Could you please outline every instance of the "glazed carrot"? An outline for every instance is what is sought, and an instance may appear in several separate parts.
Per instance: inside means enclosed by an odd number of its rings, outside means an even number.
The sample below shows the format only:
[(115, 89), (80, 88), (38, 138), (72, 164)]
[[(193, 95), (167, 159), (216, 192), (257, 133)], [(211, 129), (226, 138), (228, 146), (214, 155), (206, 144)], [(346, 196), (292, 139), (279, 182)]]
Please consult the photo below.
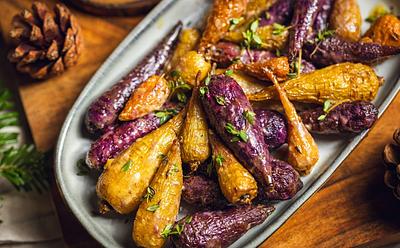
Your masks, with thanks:
[(279, 97), (284, 109), (288, 122), (288, 145), (289, 153), (288, 162), (301, 174), (309, 174), (312, 168), (318, 161), (319, 157), (319, 153), (317, 145), (309, 132), (298, 115), (294, 106), (290, 101), (287, 96), (285, 91), (281, 87), (272, 71), (265, 68), (266, 75), (268, 76), (273, 83), (278, 93)]
[(162, 76), (153, 75), (148, 79), (140, 85), (138, 86), (129, 99), (119, 116), (119, 120), (124, 121), (128, 121), (136, 119), (144, 116), (153, 111), (160, 109), (167, 100), (170, 93), (170, 88), (169, 88), (167, 80)]

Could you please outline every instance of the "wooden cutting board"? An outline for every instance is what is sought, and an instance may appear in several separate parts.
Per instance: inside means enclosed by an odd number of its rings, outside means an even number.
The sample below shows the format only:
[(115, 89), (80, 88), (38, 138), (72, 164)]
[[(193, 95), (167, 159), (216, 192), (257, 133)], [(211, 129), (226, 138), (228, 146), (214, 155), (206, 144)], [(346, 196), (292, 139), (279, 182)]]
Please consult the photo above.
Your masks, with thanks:
[[(297, 211), (279, 230), (266, 240), (262, 247), (343, 247), (354, 246), (400, 232), (400, 217), (397, 213), (400, 209), (400, 201), (395, 200), (383, 183), (383, 167), (381, 161), (381, 152), (385, 144), (391, 141), (391, 136), (394, 129), (400, 126), (400, 95), (395, 100), (383, 116), (372, 129), (367, 138), (358, 146), (320, 190)], [(8, 81), (17, 84), (22, 102), (34, 141), (39, 148), (44, 151), (51, 150), (55, 145), (59, 131), (69, 109), (80, 92), (96, 70), (131, 29), (140, 21), (142, 17), (134, 17), (128, 18), (114, 17), (100, 18), (74, 10), (83, 31), (85, 42), (85, 51), (77, 66), (58, 77), (41, 82), (35, 82), (16, 73), (5, 59), (6, 44), (1, 43), (0, 74)], [(98, 245), (86, 232), (69, 212), (62, 201), (54, 185), (53, 194), (64, 233), (65, 242), (72, 247), (92, 247)], [(31, 1), (25, 0), (0, 0), (0, 27), (4, 38), (7, 36), (10, 21), (12, 16), (24, 7), (29, 7)], [(49, 0), (48, 3), (55, 4)]]

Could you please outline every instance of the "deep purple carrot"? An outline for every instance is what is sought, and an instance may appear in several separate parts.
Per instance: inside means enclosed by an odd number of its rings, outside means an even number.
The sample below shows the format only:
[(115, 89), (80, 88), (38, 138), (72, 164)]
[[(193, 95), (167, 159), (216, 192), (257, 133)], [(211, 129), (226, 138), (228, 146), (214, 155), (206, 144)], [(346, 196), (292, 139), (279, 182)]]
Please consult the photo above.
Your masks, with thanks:
[(389, 57), (400, 53), (400, 47), (383, 46), (375, 43), (367, 43), (346, 41), (337, 37), (330, 37), (318, 43), (306, 43), (304, 47), (305, 54), (305, 58), (310, 61), (315, 65), (322, 68), (330, 65), (347, 62), (370, 64), (374, 64), (388, 58)]
[(114, 157), (127, 148), (136, 140), (151, 132), (156, 129), (179, 112), (183, 106), (172, 103), (166, 103), (161, 110), (149, 114), (143, 117), (127, 122), (122, 122), (104, 134), (92, 144), (86, 158), (86, 162), (89, 167), (97, 169), (101, 169), (108, 159), (114, 158)]
[(182, 233), (173, 236), (173, 240), (175, 245), (180, 248), (209, 248), (213, 247), (223, 248), (227, 247), (244, 235), (249, 229), (264, 222), (269, 215), (275, 210), (273, 206), (257, 205), (247, 205), (230, 208), (225, 210), (198, 212), (189, 217), (188, 215), (182, 219), (176, 224), (182, 227)]
[(370, 128), (375, 122), (377, 120), (379, 111), (372, 103), (364, 101), (358, 101), (354, 102), (346, 102), (339, 105), (327, 113), (320, 107), (314, 109), (303, 111), (300, 115), (306, 127), (311, 132), (322, 134), (334, 134), (355, 133), (359, 133)]
[(229, 203), (225, 199), (217, 182), (209, 178), (203, 176), (197, 175), (191, 175), (184, 178), (184, 187), (182, 191), (182, 199), (186, 202), (194, 206), (199, 207), (203, 207), (216, 209), (221, 208), (227, 205)]
[(269, 149), (276, 149), (283, 145), (287, 140), (288, 130), (287, 126), (287, 122), (284, 116), (278, 112), (270, 110), (255, 109), (256, 118), (256, 122), (261, 128), (264, 135), (264, 139), (266, 144), (267, 144)]
[(273, 186), (272, 173), (271, 158), (260, 127), (255, 124), (254, 116), (254, 112), (250, 103), (242, 89), (236, 81), (230, 77), (223, 75), (216, 75), (211, 77), (209, 85), (202, 88), (201, 92), (204, 93), (202, 97), (204, 109), (207, 115), (211, 125), (217, 133), (245, 167), (250, 171), (260, 184), (266, 188)]
[(275, 23), (287, 25), (290, 21), (290, 17), (293, 15), (294, 0), (279, 0), (269, 8), (261, 18), (259, 25), (264, 26), (271, 25)]
[(315, 34), (324, 30), (327, 30), (329, 25), (329, 19), (334, 1), (335, 0), (321, 0), (320, 3), (320, 7), (316, 17), (315, 20), (313, 27), (314, 30), (313, 30)]
[(290, 62), (297, 62), (296, 59), (299, 55), (299, 54), (308, 35), (309, 31), (312, 27), (314, 23), (316, 15), (317, 15), (321, 0), (297, 0), (295, 6), (293, 17), (291, 23), (290, 35), (289, 39), (288, 56)]
[(85, 118), (85, 121), (88, 131), (92, 133), (101, 132), (116, 121), (119, 113), (123, 109), (124, 105), (129, 98), (131, 94), (138, 85), (153, 75), (161, 73), (165, 64), (171, 55), (178, 40), (179, 34), (182, 28), (182, 24), (180, 21), (151, 53), (140, 62), (132, 71), (119, 81), (109, 90), (104, 93), (90, 105)]

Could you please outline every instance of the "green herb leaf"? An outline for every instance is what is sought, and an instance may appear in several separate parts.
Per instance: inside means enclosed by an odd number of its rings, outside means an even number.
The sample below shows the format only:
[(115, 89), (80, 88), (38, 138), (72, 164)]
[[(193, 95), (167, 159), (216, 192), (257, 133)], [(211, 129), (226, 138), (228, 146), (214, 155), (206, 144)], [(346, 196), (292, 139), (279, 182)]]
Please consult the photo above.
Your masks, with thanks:
[(254, 112), (246, 110), (246, 111), (243, 112), (243, 114), (247, 121), (252, 125), (255, 123), (255, 116), (256, 114)]
[(331, 30), (325, 29), (326, 30), (319, 31), (316, 38), (315, 39), (316, 42), (321, 42), (326, 39), (333, 36), (335, 34), (335, 30)]
[(129, 160), (121, 167), (121, 171), (126, 172), (129, 170), (130, 170), (130, 169), (133, 164), (134, 163), (130, 160)]
[(152, 212), (154, 212), (160, 207), (159, 204), (155, 204), (153, 205), (152, 205), (146, 208), (148, 209), (145, 210)]
[(257, 19), (253, 21), (250, 25), (250, 31), (254, 33), (256, 32), (258, 27), (259, 27), (259, 20)]
[(232, 76), (233, 74), (233, 70), (229, 69), (230, 70), (226, 70), (224, 74), (227, 76)]
[(323, 108), (323, 110), (325, 113), (329, 111), (330, 107), (332, 106), (332, 102), (330, 100), (326, 100), (324, 103)]
[(200, 86), (199, 93), (200, 91), (200, 96), (203, 97), (204, 97), (204, 95), (208, 93), (208, 87), (204, 86), (202, 86), (201, 88)]
[(225, 161), (224, 157), (220, 154), (215, 157), (215, 161), (218, 166), (222, 166), (224, 161)]
[(156, 111), (155, 116), (159, 118), (160, 120), (160, 124), (163, 124), (173, 117), (175, 115), (179, 112), (174, 109), (167, 109), (165, 110)]
[(222, 106), (224, 106), (226, 103), (226, 101), (224, 97), (222, 96), (216, 96), (215, 99), (218, 104)]
[(257, 33), (256, 33), (259, 26), (259, 20), (257, 19), (252, 22), (251, 22), (249, 27), (246, 31), (242, 33), (243, 39), (244, 37), (243, 44), (248, 50), (252, 45), (258, 48), (261, 44), (262, 46), (262, 40)]
[(226, 123), (226, 124), (225, 128), (227, 132), (233, 135), (237, 135), (238, 133), (238, 132), (234, 126), (230, 123)]
[(289, 29), (289, 28), (283, 25), (278, 23), (275, 23), (271, 26), (273, 26), (273, 29), (272, 34), (275, 35), (282, 35), (285, 31)]
[(318, 117), (318, 120), (321, 121), (326, 120), (324, 119), (328, 116), (326, 115), (322, 115)]
[(148, 186), (146, 192), (146, 193), (143, 198), (148, 202), (153, 198), (156, 192), (155, 191), (151, 186)]
[(165, 239), (167, 239), (170, 235), (173, 228), (173, 225), (172, 224), (168, 224), (168, 226), (167, 224), (163, 230), (160, 235)]
[(242, 141), (247, 142), (248, 140), (248, 136), (246, 132), (242, 130), (239, 132), (239, 136)]
[(76, 165), (76, 166), (78, 170), (77, 175), (80, 176), (88, 175), (90, 171), (90, 170), (86, 163), (84, 159), (79, 159)]
[(183, 232), (184, 226), (184, 224), (178, 224), (180, 223), (176, 224), (175, 228), (175, 232), (172, 233), (175, 234), (179, 235)]
[(275, 53), (277, 57), (281, 57), (281, 51), (278, 49), (277, 48)]
[(236, 142), (240, 140), (247, 142), (248, 141), (248, 137), (247, 133), (243, 130), (239, 131), (230, 123), (227, 123), (225, 127), (226, 131), (231, 134), (237, 137), (232, 138), (231, 142)]
[(212, 76), (208, 75), (205, 80), (204, 83), (207, 87), (208, 86), (210, 82), (211, 78), (211, 77)]
[(267, 11), (265, 13), (265, 19), (268, 20), (271, 18), (271, 14)]
[(192, 216), (190, 215), (188, 215), (185, 219), (185, 223), (190, 224), (192, 220)]

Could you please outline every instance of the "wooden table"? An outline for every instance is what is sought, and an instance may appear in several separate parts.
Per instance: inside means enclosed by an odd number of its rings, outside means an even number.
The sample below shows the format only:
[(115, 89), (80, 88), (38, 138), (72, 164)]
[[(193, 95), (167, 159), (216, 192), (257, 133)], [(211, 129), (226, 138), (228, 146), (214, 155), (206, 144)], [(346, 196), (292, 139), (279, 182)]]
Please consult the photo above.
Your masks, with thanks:
[[(266, 240), (262, 247), (344, 247), (358, 245), (374, 240), (383, 238), (400, 232), (400, 217), (397, 213), (400, 209), (400, 202), (394, 199), (389, 191), (383, 184), (383, 167), (381, 161), (381, 152), (385, 144), (391, 141), (391, 135), (394, 129), (400, 126), (400, 96), (398, 96), (392, 105), (372, 129), (367, 138), (358, 146), (320, 190), (299, 209), (279, 230)], [(2, 49), (1, 65), (0, 72), (7, 75), (7, 80), (17, 84), (34, 142), (43, 151), (51, 150), (56, 142), (58, 134), (67, 112), (82, 89), (100, 65), (133, 27), (140, 21), (142, 17), (123, 18), (119, 17), (111, 18), (96, 17), (73, 10), (82, 26), (86, 47), (79, 64), (62, 75), (39, 83), (34, 83), (26, 77), (16, 74), (11, 65), (6, 62), (4, 49)], [(91, 247), (97, 245), (67, 210), (55, 189), (53, 194), (64, 232), (65, 242), (72, 247)], [(0, 5), (0, 26), (4, 38), (7, 36), (10, 21), (12, 16), (24, 7), (28, 7), (31, 1), (25, 0), (1, 0)], [(48, 0), (51, 5), (55, 2)]]

